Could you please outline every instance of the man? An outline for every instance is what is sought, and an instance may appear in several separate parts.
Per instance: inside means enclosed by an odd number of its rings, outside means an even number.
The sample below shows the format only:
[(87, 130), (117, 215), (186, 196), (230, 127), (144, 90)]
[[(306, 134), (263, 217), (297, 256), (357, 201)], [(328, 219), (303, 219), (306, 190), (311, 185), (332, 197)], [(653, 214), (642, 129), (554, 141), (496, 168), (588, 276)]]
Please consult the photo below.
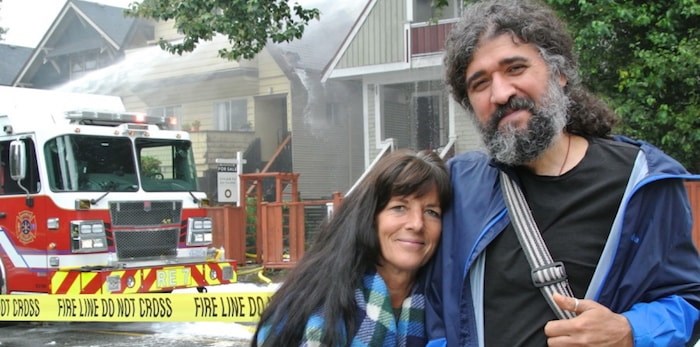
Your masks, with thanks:
[[(617, 118), (604, 104), (581, 87), (571, 38), (552, 10), (537, 2), (518, 0), (495, 0), (468, 5), (460, 22), (456, 24), (447, 41), (445, 62), (447, 83), (453, 96), (466, 110), (479, 129), (489, 155), (482, 153), (465, 153), (449, 161), (454, 190), (454, 202), (443, 218), (443, 240), (428, 273), (426, 324), (431, 346), (652, 346), (681, 346), (687, 343), (700, 314), (700, 260), (691, 240), (692, 217), (682, 179), (697, 179), (666, 154), (646, 143), (609, 135)], [(500, 171), (508, 174), (522, 190), (553, 261), (562, 261), (574, 297), (552, 295), (552, 307), (532, 281), (531, 270), (507, 211), (499, 179)], [(575, 318), (557, 320), (553, 307), (575, 313)]]

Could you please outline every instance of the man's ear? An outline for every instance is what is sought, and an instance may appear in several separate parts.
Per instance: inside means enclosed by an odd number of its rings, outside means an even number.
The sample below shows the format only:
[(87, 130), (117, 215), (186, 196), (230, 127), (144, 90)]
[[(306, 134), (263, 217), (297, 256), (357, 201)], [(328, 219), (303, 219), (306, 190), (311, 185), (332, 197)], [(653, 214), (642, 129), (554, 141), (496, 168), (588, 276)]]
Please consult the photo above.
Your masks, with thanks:
[(561, 87), (565, 87), (567, 85), (568, 81), (566, 77), (562, 74), (560, 74), (559, 79), (559, 83)]

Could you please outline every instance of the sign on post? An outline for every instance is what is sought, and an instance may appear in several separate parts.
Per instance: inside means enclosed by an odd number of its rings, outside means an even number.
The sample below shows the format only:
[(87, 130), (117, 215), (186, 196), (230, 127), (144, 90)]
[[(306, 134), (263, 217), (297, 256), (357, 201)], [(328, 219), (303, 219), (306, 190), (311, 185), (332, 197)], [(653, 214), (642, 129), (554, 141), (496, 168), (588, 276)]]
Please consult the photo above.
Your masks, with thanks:
[(239, 194), (240, 190), (240, 186), (239, 173), (242, 172), (242, 166), (245, 162), (242, 158), (242, 153), (237, 151), (237, 159), (216, 159), (217, 167), (217, 190), (218, 202), (227, 203), (236, 203), (240, 206)]

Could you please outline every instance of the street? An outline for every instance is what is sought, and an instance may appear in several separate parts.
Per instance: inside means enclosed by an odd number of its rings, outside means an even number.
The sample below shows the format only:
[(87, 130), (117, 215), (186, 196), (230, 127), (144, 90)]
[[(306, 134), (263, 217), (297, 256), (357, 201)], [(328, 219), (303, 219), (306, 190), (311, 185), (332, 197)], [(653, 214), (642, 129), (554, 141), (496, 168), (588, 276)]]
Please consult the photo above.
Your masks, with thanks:
[(61, 322), (33, 323), (28, 322), (8, 323), (2, 322), (0, 326), (0, 346), (5, 347), (67, 346), (76, 347), (130, 347), (134, 346), (151, 347), (161, 346), (180, 347), (202, 346), (207, 347), (221, 347), (228, 346), (237, 347), (248, 346), (254, 325), (246, 325), (231, 323), (201, 322), (197, 323), (66, 323)]

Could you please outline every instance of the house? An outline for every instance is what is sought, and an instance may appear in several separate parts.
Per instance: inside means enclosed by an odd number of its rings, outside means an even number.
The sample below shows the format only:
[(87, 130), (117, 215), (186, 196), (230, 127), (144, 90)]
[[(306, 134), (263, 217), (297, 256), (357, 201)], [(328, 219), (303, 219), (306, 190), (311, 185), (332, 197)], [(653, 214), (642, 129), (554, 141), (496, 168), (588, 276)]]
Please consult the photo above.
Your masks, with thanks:
[(228, 61), (218, 57), (218, 50), (228, 44), (227, 38), (218, 36), (208, 42), (203, 42), (192, 52), (178, 56), (163, 51), (156, 44), (159, 37), (174, 42), (183, 38), (170, 22), (152, 22), (124, 16), (123, 9), (80, 0), (68, 0), (32, 55), (22, 67), (11, 85), (39, 88), (59, 88), (64, 90), (121, 96), (128, 110), (170, 116), (177, 118), (177, 127), (190, 131), (200, 180), (213, 202), (217, 202), (216, 179), (217, 159), (234, 159), (237, 152), (245, 152), (244, 172), (269, 170), (299, 173), (298, 188), (302, 199), (326, 198), (336, 191), (346, 191), (364, 171), (362, 113), (361, 84), (355, 81), (321, 81), (322, 73), (352, 24), (354, 14), (330, 9), (322, 15), (322, 20), (308, 27), (302, 40), (269, 46), (252, 60)]
[(123, 17), (123, 9), (117, 7), (107, 6), (87, 1), (71, 0), (66, 2), (54, 21), (29, 58), (22, 66), (13, 80), (9, 85), (13, 86), (46, 89), (53, 88), (119, 61), (123, 58), (125, 51), (130, 48), (141, 46), (153, 38), (153, 29), (151, 24), (144, 20)]
[(8, 86), (12, 84), (16, 78), (18, 73), (21, 68), (28, 60), (34, 50), (33, 48), (17, 46), (5, 44), (0, 44), (0, 63), (0, 85)]
[(369, 0), (340, 48), (323, 74), (322, 81), (352, 81), (361, 84), (363, 112), (364, 146), (364, 161), (366, 167), (389, 145), (401, 148), (430, 149), (453, 153), (479, 148), (481, 144), (476, 129), (459, 105), (452, 100), (444, 86), (442, 62), (445, 39), (451, 27), (459, 18), (462, 1), (450, 0), (448, 6), (440, 10), (432, 9), (431, 0)]

